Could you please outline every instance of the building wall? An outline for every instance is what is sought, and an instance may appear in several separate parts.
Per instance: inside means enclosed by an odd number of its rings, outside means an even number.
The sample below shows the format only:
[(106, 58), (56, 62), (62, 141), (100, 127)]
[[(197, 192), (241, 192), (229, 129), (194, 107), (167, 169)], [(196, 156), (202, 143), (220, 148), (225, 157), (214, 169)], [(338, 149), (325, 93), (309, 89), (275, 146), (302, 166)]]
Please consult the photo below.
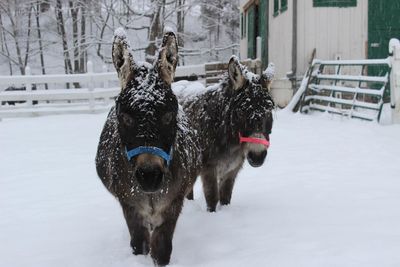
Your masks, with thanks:
[[(357, 7), (348, 7), (344, 8), (334, 7), (313, 7), (313, 0), (297, 0), (298, 5), (297, 32), (297, 59), (296, 76), (302, 76), (307, 71), (314, 48), (316, 49), (316, 58), (325, 59), (334, 59), (338, 56), (342, 59), (362, 59), (367, 58), (368, 24), (368, 0), (357, 0)], [(268, 54), (269, 62), (273, 62), (276, 67), (276, 80), (272, 85), (272, 90), (280, 91), (278, 95), (283, 95), (288, 96), (288, 93), (280, 90), (288, 90), (292, 93), (292, 84), (287, 78), (287, 74), (291, 72), (292, 68), (293, 4), (293, 0), (288, 0), (288, 9), (274, 16), (274, 0), (269, 0), (269, 16)], [(247, 38), (243, 38), (240, 43), (240, 55), (241, 59), (247, 58)], [(280, 98), (281, 106), (285, 104), (291, 97)], [(243, 12), (243, 6), (250, 1), (241, 0), (240, 4), (241, 12)]]
[[(247, 59), (247, 36), (242, 39), (240, 39), (240, 51), (239, 49), (240, 55), (240, 59)], [(241, 0), (240, 3), (240, 14), (243, 14), (243, 18), (245, 21), (246, 17), (243, 8), (243, 6), (249, 1), (245, 0)], [(239, 30), (241, 31), (242, 28), (242, 21), (240, 21), (240, 26)], [(247, 23), (245, 23), (244, 24), (247, 28)], [(241, 33), (241, 32), (240, 31), (240, 35), (242, 38)], [(247, 32), (247, 29), (246, 30)]]
[[(343, 59), (363, 59), (367, 58), (368, 27), (368, 1), (364, 0), (358, 0), (356, 7), (339, 8), (335, 7), (313, 7), (312, 0), (298, 0), (298, 19), (297, 30), (298, 34), (297, 43), (297, 74), (302, 75), (306, 72), (314, 48), (316, 48), (316, 58), (325, 59), (336, 59), (337, 54)], [(272, 35), (270, 41), (275, 43), (278, 38)]]
[(288, 9), (276, 16), (273, 15), (274, 9), (274, 0), (269, 0), (269, 34), (268, 38), (269, 42), (268, 53), (268, 58), (269, 62), (274, 62), (276, 69), (275, 79), (282, 79), (286, 78), (287, 72), (291, 71), (292, 37), (292, 19), (293, 11), (292, 4), (293, 0), (288, 0)]
[[(313, 7), (313, 0), (298, 0), (297, 39), (297, 75), (303, 75), (308, 68), (309, 64), (314, 48), (316, 48), (316, 58), (327, 59), (334, 59), (338, 56), (343, 59), (363, 59), (367, 57), (366, 45), (368, 38), (368, 1), (362, 0), (357, 0), (357, 7), (340, 8), (336, 7)], [(270, 9), (269, 20), (270, 24), (269, 43), (269, 61), (275, 63), (277, 72), (277, 78), (285, 78), (287, 73), (291, 71), (292, 53), (292, 28), (293, 0), (288, 0), (288, 9), (277, 16), (273, 16), (273, 1), (269, 1)]]

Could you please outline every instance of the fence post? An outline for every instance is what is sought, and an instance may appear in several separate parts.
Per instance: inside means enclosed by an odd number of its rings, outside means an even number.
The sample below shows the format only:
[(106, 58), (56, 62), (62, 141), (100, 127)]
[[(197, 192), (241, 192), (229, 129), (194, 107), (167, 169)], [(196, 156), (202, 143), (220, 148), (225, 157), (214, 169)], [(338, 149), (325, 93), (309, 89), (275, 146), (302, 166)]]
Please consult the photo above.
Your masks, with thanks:
[(390, 57), (391, 61), (390, 87), (391, 104), (392, 116), (392, 123), (400, 123), (400, 43), (398, 39), (390, 39), (389, 48), (389, 53), (393, 55)]
[[(107, 89), (108, 87), (109, 89), (109, 85), (108, 80), (105, 80), (103, 84), (103, 88)], [(103, 73), (107, 73), (108, 71), (106, 64), (105, 66), (104, 64), (102, 68), (103, 72)]]
[(88, 87), (90, 95), (89, 100), (89, 106), (90, 110), (93, 110), (94, 108), (94, 93), (93, 95), (94, 87), (94, 82), (93, 75), (92, 75), (94, 72), (93, 68), (93, 64), (92, 61), (88, 61), (87, 64), (87, 73), (89, 76), (89, 82)]
[(262, 54), (261, 50), (262, 46), (262, 38), (259, 36), (257, 36), (256, 39), (256, 58), (261, 60), (262, 59), (262, 55), (260, 54)]
[[(26, 89), (26, 92), (31, 93), (32, 89), (32, 85), (30, 81), (29, 82), (29, 78), (28, 81), (25, 85)], [(29, 66), (26, 66), (25, 69), (25, 75), (30, 76), (31, 74), (31, 70)], [(31, 98), (27, 103), (28, 107), (30, 107), (31, 108), (33, 104), (33, 100)]]
[[(110, 88), (109, 87), (109, 82), (108, 80), (104, 80), (103, 84), (103, 88), (106, 89)], [(105, 97), (104, 99), (104, 103), (105, 105), (109, 105), (111, 101), (109, 100), (112, 100), (108, 97)], [(106, 65), (103, 65), (103, 73), (107, 73), (108, 71), (108, 69)]]

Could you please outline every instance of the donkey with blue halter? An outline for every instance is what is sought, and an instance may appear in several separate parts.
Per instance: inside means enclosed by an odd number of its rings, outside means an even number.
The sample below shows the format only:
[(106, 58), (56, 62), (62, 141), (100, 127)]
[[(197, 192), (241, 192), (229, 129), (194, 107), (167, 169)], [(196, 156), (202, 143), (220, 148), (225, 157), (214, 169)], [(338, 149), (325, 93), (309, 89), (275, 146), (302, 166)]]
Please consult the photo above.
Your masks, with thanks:
[(121, 28), (115, 32), (112, 50), (113, 62), (119, 76), (121, 87), (121, 92), (117, 98), (115, 107), (111, 109), (100, 137), (96, 159), (97, 172), (105, 187), (117, 198), (121, 205), (131, 237), (131, 245), (134, 254), (145, 254), (150, 253), (156, 265), (165, 265), (169, 264), (172, 247), (172, 239), (177, 220), (182, 208), (184, 199), (187, 194), (191, 190), (196, 177), (199, 160), (199, 150), (197, 137), (191, 129), (188, 120), (180, 107), (171, 87), (177, 63), (177, 44), (175, 35), (171, 32), (165, 33), (158, 57), (153, 65), (134, 61), (129, 46), (125, 33)]
[[(266, 158), (270, 140), (269, 136), (272, 130), (273, 118), (272, 112), (276, 106), (269, 92), (269, 87), (274, 74), (274, 67), (272, 63), (260, 76), (252, 73), (233, 56), (228, 65), (228, 72), (218, 85), (210, 87), (204, 92), (179, 98), (182, 104), (199, 136), (202, 158), (202, 164), (199, 172), (202, 179), (204, 192), (207, 204), (208, 211), (214, 212), (219, 201), (223, 205), (230, 204), (234, 182), (246, 158), (250, 165), (254, 167), (261, 166)], [(193, 197), (192, 193), (189, 198)]]

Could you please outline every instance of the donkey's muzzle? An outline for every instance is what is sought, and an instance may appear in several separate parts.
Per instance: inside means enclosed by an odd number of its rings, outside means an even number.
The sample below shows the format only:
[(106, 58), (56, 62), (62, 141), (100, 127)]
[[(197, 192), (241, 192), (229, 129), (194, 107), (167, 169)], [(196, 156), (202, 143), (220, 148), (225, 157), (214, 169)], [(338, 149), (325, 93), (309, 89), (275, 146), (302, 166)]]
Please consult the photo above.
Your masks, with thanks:
[(159, 166), (149, 165), (144, 165), (146, 166), (142, 166), (138, 167), (135, 173), (136, 178), (142, 190), (147, 193), (153, 193), (157, 191), (161, 188), (163, 180), (164, 180), (164, 174), (162, 170)]
[(258, 167), (262, 166), (264, 162), (267, 155), (267, 150), (263, 150), (265, 151), (256, 152), (250, 151), (247, 155), (247, 159), (249, 163), (252, 167)]

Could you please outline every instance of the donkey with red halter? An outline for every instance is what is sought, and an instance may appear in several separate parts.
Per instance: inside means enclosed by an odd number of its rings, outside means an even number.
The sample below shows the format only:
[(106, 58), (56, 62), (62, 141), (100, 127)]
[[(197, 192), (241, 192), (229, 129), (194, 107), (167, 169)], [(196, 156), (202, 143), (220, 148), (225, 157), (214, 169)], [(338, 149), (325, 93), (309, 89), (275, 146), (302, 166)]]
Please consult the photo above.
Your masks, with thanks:
[(233, 56), (230, 60), (228, 67), (228, 73), (218, 85), (207, 88), (206, 92), (179, 99), (199, 135), (202, 158), (202, 166), (200, 170), (208, 211), (214, 212), (219, 201), (223, 205), (230, 204), (235, 179), (246, 158), (250, 165), (254, 167), (261, 166), (266, 158), (270, 140), (269, 136), (272, 129), (273, 119), (272, 112), (275, 106), (274, 102), (268, 90), (274, 73), (274, 67), (272, 63), (260, 76), (249, 72), (245, 66), (241, 65), (237, 58)]
[(150, 253), (156, 265), (165, 265), (169, 264), (172, 247), (172, 239), (177, 220), (182, 208), (185, 196), (191, 190), (196, 177), (197, 165), (199, 161), (199, 151), (197, 137), (191, 129), (189, 123), (182, 110), (178, 105), (178, 101), (171, 88), (177, 62), (177, 44), (175, 35), (171, 32), (165, 33), (158, 58), (153, 65), (134, 62), (125, 33), (122, 29), (118, 29), (115, 34), (112, 50), (113, 63), (118, 73), (122, 90), (117, 98), (115, 107), (111, 109), (101, 135), (96, 158), (96, 166), (97, 172), (104, 185), (120, 202), (131, 237), (131, 245), (134, 254), (145, 254)]

